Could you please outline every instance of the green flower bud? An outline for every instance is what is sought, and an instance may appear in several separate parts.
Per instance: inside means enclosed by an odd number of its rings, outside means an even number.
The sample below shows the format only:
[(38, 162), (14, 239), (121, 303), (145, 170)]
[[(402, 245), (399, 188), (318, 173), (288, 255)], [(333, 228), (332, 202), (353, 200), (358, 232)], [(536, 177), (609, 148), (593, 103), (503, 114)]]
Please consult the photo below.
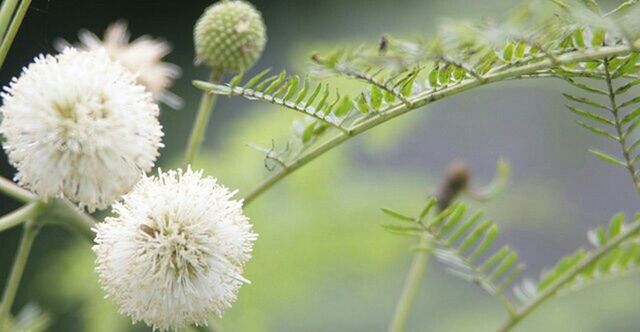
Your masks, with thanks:
[(241, 72), (252, 66), (259, 58), (266, 44), (266, 29), (260, 13), (253, 5), (244, 1), (236, 0), (232, 1), (222, 1), (214, 4), (207, 8), (195, 25), (194, 34), (196, 53), (196, 64), (203, 63), (223, 72)]

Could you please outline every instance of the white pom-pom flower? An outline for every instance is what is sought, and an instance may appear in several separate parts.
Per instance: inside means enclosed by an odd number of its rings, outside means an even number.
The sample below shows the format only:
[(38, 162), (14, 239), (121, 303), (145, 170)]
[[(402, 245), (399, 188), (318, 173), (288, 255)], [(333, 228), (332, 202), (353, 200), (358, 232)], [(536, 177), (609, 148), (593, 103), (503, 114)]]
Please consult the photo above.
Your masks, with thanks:
[(71, 48), (56, 56), (38, 56), (32, 64), (25, 68), (19, 78), (14, 78), (2, 94), (3, 102), (0, 112), (3, 118), (0, 127), (0, 132), (5, 138), (3, 145), (11, 163), (17, 168), (16, 182), (43, 197), (65, 197), (91, 211), (105, 208), (131, 189), (140, 178), (142, 171), (149, 171), (155, 163), (163, 134), (158, 119), (158, 107), (143, 86), (136, 83), (134, 75), (119, 64), (109, 59), (103, 51), (81, 52)]
[[(119, 62), (128, 69), (137, 75), (138, 82), (144, 85), (153, 95), (155, 99), (163, 102), (174, 108), (181, 108), (182, 100), (167, 90), (180, 75), (181, 71), (179, 67), (173, 64), (161, 61), (165, 56), (171, 52), (171, 47), (169, 43), (161, 39), (154, 38), (145, 35), (131, 41), (127, 25), (124, 21), (119, 21), (109, 25), (102, 40), (92, 32), (83, 29), (78, 35), (80, 43), (75, 46), (83, 50), (89, 50), (104, 49), (111, 59)], [(72, 45), (63, 40), (57, 40), (55, 46), (60, 51)]]
[(119, 307), (120, 312), (131, 317), (133, 321), (142, 321), (158, 330), (179, 329), (189, 324), (204, 325), (213, 313), (220, 316), (236, 299), (239, 286), (248, 282), (242, 275), (244, 263), (250, 258), (253, 244), (257, 237), (242, 209), (242, 201), (231, 199), (235, 193), (217, 183), (216, 179), (202, 176), (202, 171), (195, 172), (190, 169), (183, 171), (159, 172), (158, 176), (144, 177), (131, 192), (112, 207), (116, 216), (108, 218), (96, 227), (96, 244), (93, 249), (97, 256), (96, 269), (103, 288)]

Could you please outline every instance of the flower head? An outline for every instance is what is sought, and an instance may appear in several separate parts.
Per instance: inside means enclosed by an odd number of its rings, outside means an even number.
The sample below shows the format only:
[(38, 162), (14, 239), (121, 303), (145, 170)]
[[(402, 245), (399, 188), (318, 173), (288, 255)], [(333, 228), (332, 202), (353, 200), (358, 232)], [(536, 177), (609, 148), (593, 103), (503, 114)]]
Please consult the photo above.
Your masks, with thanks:
[(235, 0), (218, 2), (206, 9), (195, 25), (194, 36), (196, 51), (196, 63), (204, 63), (220, 71), (235, 72), (241, 72), (252, 66), (261, 55), (266, 43), (266, 29), (260, 13), (253, 5), (244, 1)]
[(211, 177), (202, 177), (202, 171), (196, 172), (189, 169), (160, 173), (155, 177), (144, 177), (131, 192), (124, 196), (123, 202), (114, 204), (115, 217), (108, 218), (96, 227), (96, 245), (92, 248), (97, 255), (96, 268), (105, 291), (118, 305), (121, 313), (128, 315), (135, 321), (143, 321), (159, 330), (178, 329), (190, 324), (206, 324), (211, 312), (220, 315), (236, 300), (237, 291), (242, 284), (248, 282), (242, 275), (244, 263), (250, 258), (253, 243), (258, 236), (251, 231), (251, 225), (242, 210), (242, 202), (230, 199), (234, 194)]
[(158, 108), (144, 87), (136, 83), (134, 75), (119, 64), (110, 60), (103, 51), (80, 52), (71, 48), (56, 56), (38, 56), (32, 64), (25, 68), (19, 78), (14, 78), (2, 93), (3, 101), (0, 113), (3, 117), (0, 129), (5, 138), (3, 145), (11, 163), (17, 168), (16, 181), (42, 197), (64, 196), (91, 211), (105, 208), (131, 189), (141, 176), (142, 171), (149, 171), (153, 166), (161, 146), (162, 129), (158, 121)]
[[(105, 32), (103, 40), (90, 31), (84, 30), (78, 34), (80, 42), (76, 47), (85, 50), (104, 49), (111, 59), (119, 62), (125, 67), (137, 75), (137, 80), (151, 92), (156, 100), (166, 102), (171, 106), (181, 102), (178, 97), (173, 95), (166, 91), (180, 75), (181, 71), (178, 66), (161, 61), (171, 50), (171, 46), (166, 41), (148, 36), (143, 36), (131, 41), (127, 25), (123, 20), (110, 25)], [(61, 50), (70, 46), (65, 40), (58, 40), (56, 47)]]

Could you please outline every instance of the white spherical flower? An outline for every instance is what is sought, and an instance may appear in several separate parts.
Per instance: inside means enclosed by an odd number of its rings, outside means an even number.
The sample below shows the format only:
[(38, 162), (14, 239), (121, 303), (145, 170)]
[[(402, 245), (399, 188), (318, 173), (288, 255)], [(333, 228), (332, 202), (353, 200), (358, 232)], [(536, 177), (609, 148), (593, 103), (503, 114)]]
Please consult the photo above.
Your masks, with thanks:
[(142, 321), (158, 330), (179, 329), (189, 324), (204, 325), (213, 313), (220, 315), (235, 302), (239, 286), (248, 282), (242, 275), (244, 263), (250, 258), (253, 244), (257, 237), (251, 230), (251, 225), (242, 210), (242, 202), (231, 198), (236, 193), (219, 184), (213, 177), (202, 177), (202, 171), (196, 172), (190, 170), (161, 173), (156, 177), (144, 177), (131, 192), (124, 196), (123, 201), (115, 204), (113, 208), (115, 216), (107, 219), (96, 227), (96, 245), (92, 248), (97, 255), (96, 269), (104, 289), (117, 304), (121, 313), (130, 316), (134, 321)]
[(65, 197), (92, 211), (105, 208), (131, 189), (140, 178), (142, 171), (150, 171), (157, 157), (163, 134), (158, 119), (158, 107), (143, 86), (136, 83), (134, 75), (119, 64), (110, 60), (103, 51), (82, 52), (69, 49), (57, 56), (40, 56), (24, 70), (19, 78), (14, 78), (2, 94), (3, 102), (0, 113), (3, 117), (0, 130), (5, 139), (3, 146), (11, 162), (17, 169), (16, 179), (20, 184), (42, 197)]
[[(181, 106), (182, 100), (167, 90), (180, 75), (181, 71), (179, 67), (173, 64), (161, 61), (172, 49), (169, 43), (161, 39), (156, 39), (145, 35), (130, 42), (130, 34), (124, 21), (119, 21), (110, 25), (105, 32), (102, 40), (92, 32), (83, 29), (78, 35), (80, 42), (76, 47), (85, 50), (104, 49), (111, 59), (115, 60), (137, 75), (138, 82), (146, 86), (156, 99), (166, 103), (172, 107), (177, 108)], [(62, 50), (71, 45), (63, 40), (58, 40), (55, 47)]]

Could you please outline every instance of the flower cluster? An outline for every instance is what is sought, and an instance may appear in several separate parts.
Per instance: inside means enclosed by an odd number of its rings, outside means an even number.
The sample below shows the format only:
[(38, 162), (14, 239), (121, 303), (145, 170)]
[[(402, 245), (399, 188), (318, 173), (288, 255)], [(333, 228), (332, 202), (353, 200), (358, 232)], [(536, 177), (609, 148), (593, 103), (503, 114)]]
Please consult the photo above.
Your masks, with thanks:
[(3, 116), (0, 131), (6, 140), (3, 145), (11, 163), (17, 168), (16, 180), (23, 186), (46, 198), (63, 196), (92, 211), (106, 208), (134, 186), (143, 171), (150, 171), (157, 157), (163, 134), (158, 119), (159, 109), (143, 86), (136, 83), (135, 76), (119, 64), (109, 59), (105, 52), (99, 50), (87, 52), (69, 49), (56, 56), (38, 56), (32, 64), (25, 68), (19, 78), (14, 78), (2, 94), (3, 102), (0, 112)]
[[(155, 39), (149, 36), (142, 36), (130, 42), (130, 34), (124, 21), (120, 21), (110, 25), (105, 32), (102, 41), (96, 34), (83, 29), (78, 35), (80, 43), (74, 46), (82, 50), (94, 50), (103, 49), (111, 59), (118, 62), (136, 75), (138, 82), (148, 89), (156, 100), (162, 101), (175, 108), (180, 107), (181, 103), (180, 98), (166, 91), (181, 74), (181, 69), (177, 66), (161, 60), (172, 50), (169, 43), (160, 39)], [(55, 47), (61, 51), (71, 46), (66, 40), (57, 40)]]
[(130, 193), (124, 196), (123, 202), (114, 204), (115, 215), (97, 226), (96, 244), (93, 249), (97, 255), (97, 270), (105, 290), (117, 303), (122, 313), (131, 316), (134, 321), (142, 321), (160, 330), (178, 329), (188, 324), (206, 324), (211, 312), (219, 315), (235, 301), (238, 288), (247, 281), (242, 275), (243, 265), (250, 257), (253, 242), (257, 236), (251, 232), (251, 225), (242, 210), (242, 202), (230, 198), (235, 194), (209, 177), (202, 178), (202, 172), (194, 172), (190, 169), (160, 173), (155, 177), (144, 177)]
[[(250, 259), (256, 235), (243, 211), (243, 201), (233, 199), (235, 192), (217, 183), (215, 178), (203, 176), (203, 171), (158, 171), (158, 176), (148, 176), (158, 157), (163, 135), (157, 101), (173, 104), (178, 99), (166, 90), (180, 73), (179, 67), (161, 61), (171, 48), (166, 42), (145, 36), (132, 41), (124, 23), (110, 25), (102, 41), (88, 30), (79, 33), (81, 43), (74, 47), (62, 39), (58, 43), (60, 54), (39, 56), (5, 87), (2, 96), (0, 132), (4, 138), (3, 147), (16, 171), (15, 180), (45, 201), (50, 198), (64, 198), (91, 212), (112, 207), (113, 215), (95, 226), (96, 270), (104, 290), (118, 304), (120, 312), (160, 330), (180, 329), (191, 324), (205, 325), (212, 314), (220, 315), (235, 302), (239, 288), (249, 281), (243, 277), (244, 264)], [(250, 4), (239, 1), (225, 2), (208, 8), (196, 27), (198, 58), (223, 71), (246, 69), (257, 60), (265, 45), (264, 25), (259, 12)]]

